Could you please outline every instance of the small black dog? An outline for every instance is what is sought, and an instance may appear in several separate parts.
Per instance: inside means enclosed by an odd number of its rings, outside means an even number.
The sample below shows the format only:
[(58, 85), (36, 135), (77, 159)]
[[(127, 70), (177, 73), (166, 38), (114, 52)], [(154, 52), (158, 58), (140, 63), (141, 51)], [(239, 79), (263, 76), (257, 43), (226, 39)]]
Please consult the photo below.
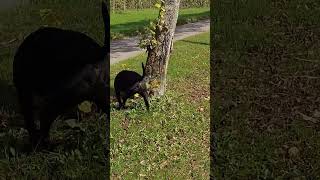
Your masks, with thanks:
[[(109, 79), (108, 60), (107, 58), (110, 52), (110, 36), (109, 32), (110, 26), (110, 18), (106, 3), (102, 3), (102, 13), (104, 24), (105, 34), (104, 45), (101, 46), (85, 34), (78, 32), (49, 27), (39, 29), (28, 36), (19, 47), (14, 58), (13, 67), (13, 81), (16, 88), (20, 105), (21, 111), (24, 117), (25, 127), (28, 131), (33, 146), (43, 143), (49, 136), (50, 127), (55, 118), (69, 109), (86, 100), (95, 102), (98, 108), (104, 112), (108, 111)], [(40, 120), (40, 129), (36, 129), (35, 120)]]
[[(117, 99), (119, 103), (119, 109), (125, 107), (125, 104), (127, 99), (132, 97), (133, 95), (137, 93), (143, 97), (146, 106), (148, 111), (149, 111), (148, 93), (146, 85), (147, 79), (145, 75), (145, 68), (143, 62), (142, 64), (143, 74), (142, 76), (136, 72), (132, 71), (124, 70), (118, 73), (116, 77), (115, 76), (114, 86), (116, 94)], [(122, 102), (121, 100), (122, 97)]]

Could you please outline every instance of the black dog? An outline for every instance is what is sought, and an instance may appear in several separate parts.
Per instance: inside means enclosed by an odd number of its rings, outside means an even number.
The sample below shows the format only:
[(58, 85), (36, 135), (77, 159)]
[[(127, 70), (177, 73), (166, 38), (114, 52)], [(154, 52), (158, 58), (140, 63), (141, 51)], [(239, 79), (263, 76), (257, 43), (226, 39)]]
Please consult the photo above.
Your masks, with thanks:
[[(147, 79), (145, 75), (145, 68), (143, 64), (142, 62), (143, 76), (133, 71), (124, 70), (118, 73), (116, 77), (115, 76), (114, 86), (116, 94), (117, 99), (119, 103), (119, 108), (124, 108), (125, 106), (126, 100), (131, 97), (135, 94), (137, 93), (143, 97), (143, 98), (148, 111), (149, 110), (148, 93), (146, 85)], [(122, 97), (122, 102), (121, 100)]]
[[(54, 28), (41, 28), (29, 35), (23, 42), (18, 49), (14, 58), (13, 67), (13, 81), (17, 90), (21, 111), (24, 117), (25, 123), (25, 127), (29, 133), (32, 145), (42, 144), (49, 136), (50, 126), (56, 117), (85, 100), (93, 101), (102, 112), (106, 112), (109, 106), (108, 99), (109, 91), (108, 60), (107, 58), (110, 52), (110, 37), (109, 30), (110, 19), (108, 10), (106, 4), (102, 2), (102, 13), (104, 24), (105, 34), (104, 45), (101, 46), (89, 37), (82, 33), (69, 30), (65, 30)], [(35, 120), (40, 120), (40, 129), (36, 129)]]

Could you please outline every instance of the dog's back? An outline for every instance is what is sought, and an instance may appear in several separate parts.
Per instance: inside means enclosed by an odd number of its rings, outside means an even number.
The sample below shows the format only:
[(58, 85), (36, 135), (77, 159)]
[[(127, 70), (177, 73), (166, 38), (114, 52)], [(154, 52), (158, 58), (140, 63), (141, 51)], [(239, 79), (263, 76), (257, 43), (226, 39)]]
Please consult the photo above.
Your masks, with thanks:
[(117, 74), (117, 76), (115, 78), (114, 85), (115, 91), (119, 92), (124, 91), (126, 91), (136, 83), (142, 80), (143, 77), (139, 74), (138, 73), (133, 71), (124, 70)]
[(38, 93), (42, 94), (48, 91), (51, 91), (59, 89), (65, 86), (68, 77), (72, 79), (72, 76), (76, 75), (80, 70), (88, 64), (93, 64), (104, 60), (105, 53), (99, 44), (97, 44), (94, 40), (82, 33), (54, 28), (41, 28), (28, 36), (19, 48), (15, 56), (13, 67), (14, 71), (13, 76), (14, 83), (19, 87), (27, 88)]

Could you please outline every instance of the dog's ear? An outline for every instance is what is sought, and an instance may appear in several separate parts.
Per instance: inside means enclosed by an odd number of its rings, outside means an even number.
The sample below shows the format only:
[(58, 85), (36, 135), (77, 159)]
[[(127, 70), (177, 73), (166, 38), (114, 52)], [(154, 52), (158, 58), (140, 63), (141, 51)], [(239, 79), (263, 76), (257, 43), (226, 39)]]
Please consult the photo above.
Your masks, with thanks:
[(142, 63), (143, 75), (144, 78), (145, 76), (145, 67), (143, 63), (142, 61)]

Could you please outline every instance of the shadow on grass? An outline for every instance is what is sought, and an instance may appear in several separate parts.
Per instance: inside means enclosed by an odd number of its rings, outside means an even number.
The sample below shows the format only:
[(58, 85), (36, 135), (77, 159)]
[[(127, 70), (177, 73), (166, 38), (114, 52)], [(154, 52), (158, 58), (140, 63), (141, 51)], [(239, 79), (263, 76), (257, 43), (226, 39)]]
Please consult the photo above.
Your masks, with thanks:
[[(28, 142), (26, 134), (22, 128), (23, 126), (23, 121), (21, 116), (18, 116), (16, 112), (19, 110), (17, 100), (17, 96), (16, 92), (15, 87), (6, 81), (0, 78), (0, 131), (3, 135), (0, 140), (0, 144), (4, 149), (8, 150), (9, 147), (14, 148), (16, 153), (24, 154), (30, 152), (29, 146), (26, 143)], [(5, 157), (0, 156), (1, 159)]]
[(181, 40), (181, 41), (194, 44), (206, 45), (208, 46), (211, 44), (208, 43), (198, 42), (186, 40)]
[(210, 17), (210, 11), (208, 11), (204, 12), (195, 14), (185, 14), (179, 15), (177, 23), (177, 25), (180, 25), (185, 24), (190, 22), (194, 22), (198, 20), (209, 19)]
[(140, 20), (142, 21), (131, 22), (122, 24), (112, 25), (111, 26), (112, 31), (111, 33), (121, 34), (130, 35), (136, 35), (137, 33), (137, 31), (141, 30), (147, 25), (149, 21), (147, 20)]
[(114, 87), (110, 87), (110, 96), (115, 96), (115, 92)]
[[(313, 161), (320, 158), (318, 151), (319, 143), (318, 124), (310, 122), (318, 108), (320, 103), (319, 94), (320, 81), (316, 79), (320, 71), (319, 61), (308, 61), (318, 59), (319, 53), (319, 35), (319, 20), (306, 22), (307, 19), (318, 19), (319, 15), (314, 10), (304, 11), (298, 11), (297, 7), (302, 7), (308, 5), (303, 1), (284, 1), (280, 3), (270, 4), (265, 1), (258, 2), (253, 0), (245, 3), (217, 3), (214, 10), (214, 33), (218, 38), (212, 39), (213, 47), (211, 53), (213, 61), (212, 68), (212, 92), (214, 96), (212, 103), (212, 116), (214, 120), (214, 134), (217, 147), (215, 153), (218, 160), (213, 164), (213, 174), (216, 179), (232, 179), (238, 177), (245, 177), (249, 179), (259, 179), (265, 173), (265, 179), (283, 179), (297, 177), (308, 179), (317, 179), (319, 175), (319, 161)], [(291, 149), (298, 149), (298, 154), (290, 155)], [(225, 15), (230, 8), (236, 13)], [(292, 169), (297, 161), (303, 162)], [(314, 0), (308, 3), (316, 3)], [(266, 6), (260, 5), (264, 2)], [(306, 36), (309, 40), (305, 41)]]
[(16, 111), (18, 110), (17, 97), (16, 91), (14, 86), (9, 84), (9, 83), (3, 80), (0, 80), (0, 95), (1, 93), (0, 100), (0, 107), (1, 107), (6, 110), (11, 110)]
[(116, 102), (117, 102), (116, 96), (115, 93), (114, 87), (112, 87), (114, 86), (110, 87), (110, 108), (116, 108), (115, 103)]

